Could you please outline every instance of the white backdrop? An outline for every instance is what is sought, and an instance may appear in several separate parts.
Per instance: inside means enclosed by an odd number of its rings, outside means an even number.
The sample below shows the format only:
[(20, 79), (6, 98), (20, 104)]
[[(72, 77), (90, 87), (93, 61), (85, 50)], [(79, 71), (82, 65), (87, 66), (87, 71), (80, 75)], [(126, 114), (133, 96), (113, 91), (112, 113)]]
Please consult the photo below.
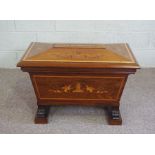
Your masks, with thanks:
[(125, 42), (129, 43), (129, 44), (139, 63), (143, 67), (155, 67), (155, 20), (153, 21), (146, 20), (146, 21), (137, 20), (129, 21), (122, 20), (122, 21), (109, 20), (103, 21), (85, 21), (87, 20), (79, 21), (72, 21), (74, 20), (66, 21), (52, 21), (47, 20), (43, 21), (34, 21), (36, 20), (28, 21), (5, 21), (1, 20), (0, 23), (0, 68), (15, 68), (18, 61), (26, 49), (30, 42), (34, 41), (43, 42), (48, 42), (57, 43), (61, 42), (68, 43), (116, 43)]

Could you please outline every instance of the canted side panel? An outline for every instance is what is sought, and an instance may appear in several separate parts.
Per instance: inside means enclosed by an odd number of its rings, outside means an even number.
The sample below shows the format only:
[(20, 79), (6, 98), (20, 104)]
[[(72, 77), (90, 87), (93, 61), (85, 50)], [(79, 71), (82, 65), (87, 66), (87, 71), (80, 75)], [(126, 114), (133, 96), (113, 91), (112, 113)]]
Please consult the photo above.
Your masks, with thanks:
[(125, 83), (125, 77), (111, 76), (98, 77), (92, 76), (60, 76), (40, 75), (33, 75), (32, 77), (35, 89), (38, 97), (42, 100), (56, 100), (60, 101), (69, 100), (92, 100), (97, 101), (95, 100), (112, 101), (117, 101), (122, 91), (123, 87)]

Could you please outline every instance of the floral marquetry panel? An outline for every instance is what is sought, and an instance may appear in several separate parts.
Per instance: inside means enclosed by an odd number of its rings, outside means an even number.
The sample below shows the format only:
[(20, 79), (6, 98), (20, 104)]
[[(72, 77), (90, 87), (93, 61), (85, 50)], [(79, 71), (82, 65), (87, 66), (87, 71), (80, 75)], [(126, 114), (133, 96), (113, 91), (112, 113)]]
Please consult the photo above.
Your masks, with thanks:
[(121, 90), (125, 82), (125, 77), (111, 76), (97, 77), (91, 76), (93, 77), (85, 76), (60, 76), (40, 75), (34, 75), (32, 78), (34, 83), (36, 92), (40, 99), (46, 99), (63, 100), (67, 99), (68, 101), (69, 99), (80, 100), (118, 100), (121, 92)]

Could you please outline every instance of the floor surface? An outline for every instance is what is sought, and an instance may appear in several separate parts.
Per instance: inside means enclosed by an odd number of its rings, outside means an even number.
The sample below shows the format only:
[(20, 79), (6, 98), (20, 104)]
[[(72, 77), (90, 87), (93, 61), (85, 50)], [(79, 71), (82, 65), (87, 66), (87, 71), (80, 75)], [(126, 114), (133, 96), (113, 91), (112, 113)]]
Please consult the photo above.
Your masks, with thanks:
[(121, 112), (123, 120), (122, 126), (112, 126), (108, 125), (105, 115), (105, 111), (99, 107), (90, 107), (72, 106), (68, 106), (52, 107), (50, 112), (49, 119), (49, 124), (45, 125), (37, 125), (33, 123), (36, 110), (36, 100), (34, 92), (28, 74), (23, 72), (18, 69), (0, 69), (0, 133), (63, 133), (92, 133), (96, 134), (107, 133), (155, 133), (155, 69), (143, 69), (139, 70), (135, 75), (130, 75), (127, 82), (126, 86), (121, 99)]

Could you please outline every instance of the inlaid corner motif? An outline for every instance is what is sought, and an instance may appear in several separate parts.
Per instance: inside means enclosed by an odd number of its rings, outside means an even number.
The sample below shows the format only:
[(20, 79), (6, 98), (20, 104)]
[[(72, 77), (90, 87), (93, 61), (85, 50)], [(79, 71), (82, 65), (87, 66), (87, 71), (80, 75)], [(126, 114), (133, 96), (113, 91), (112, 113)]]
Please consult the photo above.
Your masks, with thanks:
[(85, 99), (92, 100), (90, 99), (107, 100), (113, 100), (118, 99), (120, 92), (121, 89), (123, 85), (124, 78), (120, 77), (92, 77), (94, 78), (86, 77), (79, 77), (59, 76), (39, 76), (39, 74), (37, 78), (37, 75), (34, 80), (35, 81), (36, 89), (41, 99), (59, 99), (57, 100), (64, 99), (77, 99), (75, 100)]

